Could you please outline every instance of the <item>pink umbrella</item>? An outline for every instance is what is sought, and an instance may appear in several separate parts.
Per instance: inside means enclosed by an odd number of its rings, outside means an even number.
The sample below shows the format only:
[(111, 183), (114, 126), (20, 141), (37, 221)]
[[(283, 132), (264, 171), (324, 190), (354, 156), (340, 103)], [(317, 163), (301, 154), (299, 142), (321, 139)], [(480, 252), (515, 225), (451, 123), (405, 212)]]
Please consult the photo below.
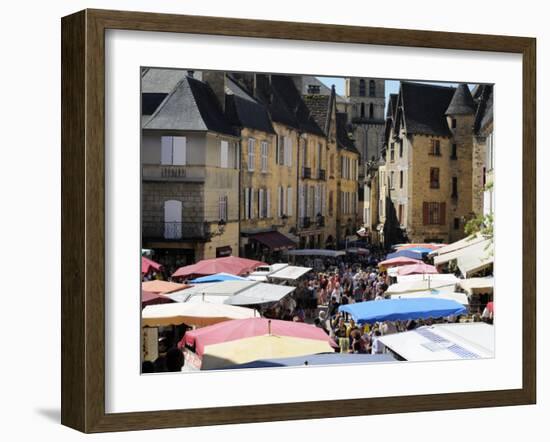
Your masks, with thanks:
[(398, 275), (402, 276), (416, 274), (436, 274), (438, 273), (437, 269), (433, 266), (425, 263), (418, 263), (414, 264), (400, 266), (398, 270), (397, 269)]
[(414, 243), (412, 244), (404, 244), (398, 247), (395, 248), (398, 250), (403, 250), (411, 248), (425, 248), (433, 250), (439, 249), (447, 244), (441, 244), (421, 243)]
[(142, 274), (146, 274), (150, 272), (148, 271), (154, 270), (159, 271), (162, 269), (162, 265), (159, 264), (143, 256), (142, 257), (142, 271), (141, 269)]
[(216, 258), (199, 261), (198, 263), (182, 267), (176, 270), (172, 277), (190, 277), (205, 276), (220, 273), (228, 273), (234, 275), (242, 275), (250, 272), (262, 265), (265, 265), (265, 263), (258, 261), (231, 256), (228, 257)]
[(337, 347), (333, 340), (320, 328), (310, 324), (296, 322), (262, 318), (250, 318), (248, 319), (240, 319), (227, 321), (187, 332), (178, 345), (181, 349), (184, 345), (195, 347), (195, 352), (198, 356), (202, 356), (205, 346), (257, 336), (272, 334), (278, 336), (283, 336), (317, 340), (326, 341), (333, 347)]
[(381, 267), (385, 267), (387, 268), (399, 266), (415, 264), (419, 264), (423, 262), (421, 261), (413, 258), (401, 257), (397, 257), (389, 259), (388, 259), (379, 263), (378, 266)]
[(159, 293), (146, 291), (142, 290), (142, 307), (149, 305), (168, 303), (174, 302), (172, 299)]

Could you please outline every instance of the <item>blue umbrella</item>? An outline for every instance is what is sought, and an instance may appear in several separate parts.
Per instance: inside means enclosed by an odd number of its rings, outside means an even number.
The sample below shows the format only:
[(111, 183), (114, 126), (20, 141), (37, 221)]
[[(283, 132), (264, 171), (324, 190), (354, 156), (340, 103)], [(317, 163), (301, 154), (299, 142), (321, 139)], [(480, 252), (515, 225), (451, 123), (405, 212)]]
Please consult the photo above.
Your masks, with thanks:
[(192, 283), (208, 283), (228, 281), (246, 281), (246, 278), (226, 273), (219, 273), (210, 275), (197, 278), (189, 282)]
[(432, 251), (431, 249), (423, 248), (411, 248), (407, 249), (404, 249), (387, 255), (385, 259), (389, 259), (399, 257), (404, 257), (422, 260), (426, 255)]
[(357, 354), (335, 353), (323, 353), (319, 354), (308, 355), (297, 357), (269, 359), (252, 361), (247, 363), (223, 367), (223, 369), (263, 368), (274, 367), (297, 366), (345, 364), (362, 364), (384, 362), (391, 362), (395, 361), (394, 357), (389, 354)]
[(405, 298), (403, 299), (394, 299), (374, 301), (369, 301), (351, 304), (341, 305), (338, 311), (349, 313), (356, 322), (360, 324), (387, 321), (438, 318), (454, 315), (459, 315), (466, 312), (466, 308), (455, 300), (436, 298)]

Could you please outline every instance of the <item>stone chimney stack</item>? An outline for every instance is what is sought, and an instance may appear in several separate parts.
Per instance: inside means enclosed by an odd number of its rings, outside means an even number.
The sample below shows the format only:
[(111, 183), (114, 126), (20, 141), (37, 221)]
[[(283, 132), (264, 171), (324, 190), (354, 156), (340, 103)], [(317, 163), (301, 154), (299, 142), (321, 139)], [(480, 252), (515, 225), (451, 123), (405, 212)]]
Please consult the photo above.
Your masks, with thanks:
[(210, 86), (218, 100), (219, 103), (222, 110), (225, 112), (225, 97), (226, 77), (225, 72), (221, 71), (203, 71), (202, 76), (202, 80)]

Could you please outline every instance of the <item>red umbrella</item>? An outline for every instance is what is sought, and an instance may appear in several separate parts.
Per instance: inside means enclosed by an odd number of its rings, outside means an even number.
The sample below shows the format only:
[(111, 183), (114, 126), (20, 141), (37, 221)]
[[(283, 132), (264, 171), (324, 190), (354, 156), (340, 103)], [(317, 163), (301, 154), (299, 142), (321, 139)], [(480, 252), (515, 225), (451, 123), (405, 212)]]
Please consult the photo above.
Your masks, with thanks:
[(414, 264), (419, 264), (423, 262), (421, 261), (413, 258), (401, 257), (395, 257), (397, 258), (392, 258), (381, 262), (377, 265), (380, 267), (384, 267), (388, 268), (391, 267), (407, 265)]
[(196, 355), (202, 356), (205, 346), (252, 337), (270, 334), (274, 335), (326, 341), (333, 347), (337, 347), (333, 340), (320, 328), (310, 324), (288, 321), (278, 320), (263, 318), (251, 318), (245, 319), (231, 320), (187, 332), (178, 345), (181, 349), (184, 345), (194, 346)]
[(174, 302), (172, 299), (159, 293), (146, 291), (142, 290), (142, 307), (149, 305), (169, 303)]
[(198, 263), (182, 267), (176, 270), (172, 277), (176, 277), (205, 276), (220, 273), (228, 273), (234, 275), (242, 275), (250, 272), (257, 268), (258, 266), (265, 265), (265, 263), (258, 261), (231, 256), (227, 257), (210, 259), (199, 261)]
[(438, 273), (437, 269), (433, 266), (428, 264), (422, 263), (418, 263), (414, 264), (400, 266), (398, 270), (397, 269), (398, 275), (402, 276), (416, 274), (436, 274)]
[(142, 257), (142, 271), (141, 269), (142, 274), (146, 274), (150, 272), (148, 271), (154, 270), (159, 271), (162, 269), (162, 265), (159, 264), (143, 256)]
[(494, 303), (492, 302), (488, 302), (486, 306), (486, 307), (489, 312), (494, 314)]

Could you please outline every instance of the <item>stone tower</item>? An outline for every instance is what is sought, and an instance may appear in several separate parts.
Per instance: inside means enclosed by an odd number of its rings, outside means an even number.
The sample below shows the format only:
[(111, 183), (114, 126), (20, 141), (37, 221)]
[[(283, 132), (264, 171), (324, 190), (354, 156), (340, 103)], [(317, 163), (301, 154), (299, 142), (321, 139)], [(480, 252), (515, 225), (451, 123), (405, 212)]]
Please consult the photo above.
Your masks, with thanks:
[(450, 237), (451, 242), (461, 239), (464, 235), (464, 222), (472, 216), (472, 181), (473, 131), (475, 108), (475, 104), (467, 84), (459, 84), (445, 113), (447, 121), (451, 134), (450, 176), (446, 177), (450, 186), (450, 204), (449, 211)]
[[(383, 144), (385, 116), (385, 81), (381, 79), (363, 78), (346, 78), (346, 89), (345, 93), (351, 107), (348, 117), (352, 127), (356, 146), (361, 155), (361, 164), (364, 166), (366, 162), (379, 157)], [(363, 166), (360, 174), (362, 178), (364, 175), (364, 167)]]

